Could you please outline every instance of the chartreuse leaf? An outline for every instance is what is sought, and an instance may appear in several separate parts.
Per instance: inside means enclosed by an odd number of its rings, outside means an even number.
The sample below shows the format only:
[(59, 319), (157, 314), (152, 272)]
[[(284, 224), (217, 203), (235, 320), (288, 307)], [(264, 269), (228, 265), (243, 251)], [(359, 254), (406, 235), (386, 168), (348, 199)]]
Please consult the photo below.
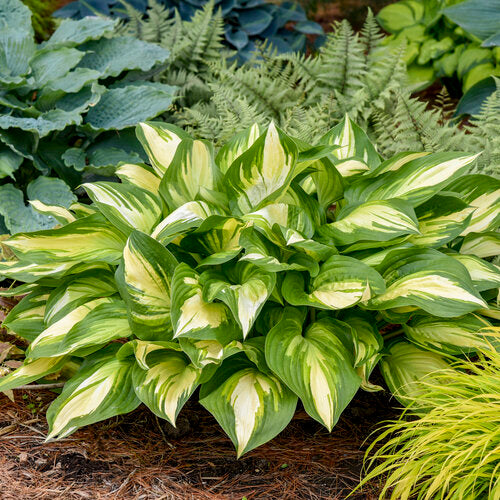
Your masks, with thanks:
[(322, 424), (330, 431), (339, 419), (341, 413), (358, 390), (361, 380), (354, 370), (352, 356), (339, 338), (343, 331), (350, 328), (346, 324), (331, 318), (323, 318), (311, 324), (303, 334), (302, 329), (303, 315), (295, 309), (287, 308), (282, 319), (266, 336), (265, 349), (266, 361), (273, 372), (279, 376), (294, 393), (298, 395), (309, 415)]
[[(250, 363), (239, 363), (231, 357), (222, 366), (215, 375), (209, 391), (202, 389), (200, 402), (216, 419), (233, 443), (239, 457), (273, 438), (285, 428), (292, 418), (296, 407), (297, 397), (276, 377), (270, 373), (263, 373)], [(215, 381), (219, 383), (214, 387)]]
[(417, 246), (438, 248), (453, 240), (460, 235), (465, 228), (469, 225), (475, 209), (463, 201), (453, 196), (448, 196), (436, 195), (422, 205), (417, 208), (417, 213), (419, 228), (421, 234), (411, 236), (408, 241)]
[(406, 336), (413, 342), (424, 349), (447, 355), (453, 355), (468, 354), (475, 351), (483, 349), (488, 350), (489, 344), (484, 334), (479, 331), (492, 325), (490, 322), (479, 316), (473, 314), (469, 314), (458, 318), (444, 318), (427, 315), (419, 315), (412, 318), (411, 321), (403, 325)]
[(137, 229), (146, 233), (150, 233), (152, 229), (158, 222), (161, 218), (162, 212), (162, 206), (161, 201), (157, 195), (149, 191), (133, 185), (110, 182), (97, 182), (83, 185), (87, 193), (103, 215), (117, 228), (125, 234), (129, 234), (132, 230)]
[(338, 125), (333, 128), (319, 140), (321, 144), (335, 145), (339, 147), (333, 151), (332, 155), (340, 161), (335, 163), (336, 168), (343, 177), (351, 176), (376, 167), (380, 164), (381, 160), (375, 148), (364, 131), (361, 128), (351, 121), (347, 114)]
[(235, 135), (225, 143), (223, 147), (219, 151), (216, 157), (216, 162), (223, 174), (226, 173), (229, 168), (236, 158), (240, 156), (244, 152), (258, 139), (262, 132), (261, 127), (256, 123), (250, 127), (243, 131)]
[(231, 209), (234, 213), (244, 214), (260, 208), (271, 202), (278, 199), (286, 190), (295, 176), (295, 167), (298, 156), (298, 149), (293, 141), (271, 123), (266, 132), (259, 137), (245, 152), (236, 159), (226, 173), (223, 184), (228, 196)]
[(438, 152), (417, 158), (406, 163), (396, 170), (384, 173), (374, 178), (360, 179), (352, 184), (345, 192), (345, 198), (350, 204), (378, 200), (386, 200), (392, 198), (398, 198), (407, 201), (414, 206), (422, 204), (440, 191), (448, 184), (467, 171), (470, 164), (476, 159), (478, 155), (468, 155), (464, 153), (450, 152)]
[(67, 360), (67, 356), (58, 356), (60, 357), (42, 358), (32, 361), (27, 361), (20, 367), (6, 376), (0, 379), (0, 391), (6, 391), (20, 386), (25, 385), (44, 377), (61, 369)]
[(117, 272), (116, 277), (120, 288), (120, 292), (128, 307), (130, 324), (134, 334), (142, 340), (170, 340), (172, 336), (171, 314), (172, 278), (177, 262), (173, 255), (164, 247), (154, 239), (138, 231), (133, 231), (129, 238), (123, 252), (123, 260)]
[(472, 233), (466, 236), (460, 248), (460, 254), (469, 254), (474, 255), (480, 258), (484, 258), (498, 256), (500, 253), (500, 233), (496, 232), (488, 232), (484, 233)]
[(217, 340), (223, 344), (236, 339), (241, 338), (242, 334), (233, 318), (230, 310), (225, 304), (218, 302), (209, 303), (204, 300), (199, 274), (186, 264), (180, 263), (175, 270), (172, 281), (172, 306), (171, 315), (174, 334), (174, 338), (183, 337), (206, 340)]
[(136, 397), (132, 381), (132, 374), (135, 361), (131, 359), (118, 359), (113, 355), (104, 355), (100, 353), (95, 360), (89, 358), (75, 375), (66, 383), (60, 396), (52, 403), (47, 412), (47, 420), (49, 424), (49, 433), (46, 439), (62, 438), (70, 434), (80, 427), (87, 425), (118, 415), (132, 411), (140, 404), (140, 400)]
[(494, 288), (500, 287), (500, 267), (497, 265), (480, 258), (473, 255), (455, 254), (450, 254), (451, 257), (459, 261), (463, 265), (465, 266), (470, 275), (475, 288), (480, 292)]
[(98, 261), (115, 263), (120, 259), (126, 240), (125, 235), (115, 228), (100, 214), (95, 214), (75, 221), (59, 229), (17, 234), (5, 242), (20, 259), (25, 258), (40, 264), (71, 261), (80, 262), (93, 262)]
[(145, 164), (123, 164), (116, 169), (115, 174), (118, 177), (124, 182), (146, 190), (154, 194), (158, 193), (161, 179), (154, 170), (154, 168)]
[(419, 384), (423, 381), (432, 382), (432, 376), (433, 372), (441, 371), (450, 369), (450, 365), (442, 355), (432, 352), (424, 350), (409, 342), (402, 340), (397, 340), (387, 350), (387, 355), (382, 358), (380, 362), (380, 369), (387, 385), (392, 393), (403, 405), (407, 405), (413, 401), (418, 400), (418, 396), (425, 387)]
[(216, 189), (219, 181), (219, 172), (213, 158), (213, 149), (210, 143), (204, 141), (188, 139), (183, 139), (177, 146), (176, 153), (162, 179), (160, 187), (160, 193), (171, 211), (184, 204), (203, 196), (205, 190), (212, 191)]
[(378, 241), (387, 241), (400, 236), (419, 233), (419, 225), (414, 210), (409, 203), (396, 199), (375, 201), (352, 205), (348, 205), (339, 211), (335, 221), (323, 227), (328, 229), (328, 233), (334, 240), (337, 245), (349, 245), (361, 240)]
[(383, 278), (376, 270), (356, 259), (346, 256), (334, 255), (321, 265), (319, 273), (312, 282), (309, 293), (305, 288), (304, 276), (297, 272), (288, 272), (282, 286), (283, 297), (292, 305), (307, 305), (323, 309), (343, 309), (354, 305), (359, 302), (365, 303), (373, 296), (385, 292), (385, 284)]
[(249, 263), (240, 262), (228, 269), (227, 276), (221, 272), (209, 270), (203, 273), (200, 278), (203, 288), (204, 299), (208, 302), (219, 300), (228, 306), (243, 332), (243, 339), (247, 336), (256, 318), (271, 294), (276, 284), (276, 277), (275, 273), (266, 272)]
[(27, 359), (35, 359), (58, 356), (60, 352), (61, 343), (72, 328), (81, 321), (93, 310), (99, 305), (113, 302), (113, 299), (106, 297), (92, 300), (73, 309), (60, 319), (52, 323), (41, 332), (31, 343), (26, 352)]
[(31, 341), (44, 330), (44, 318), (47, 300), (49, 296), (50, 289), (38, 287), (33, 290), (17, 304), (11, 310), (1, 325), (17, 335), (29, 341)]
[(156, 415), (165, 419), (175, 426), (177, 416), (185, 403), (197, 387), (201, 370), (193, 366), (186, 355), (180, 352), (165, 350), (160, 350), (151, 353), (148, 357), (149, 370), (145, 370), (136, 365), (133, 371), (133, 383), (137, 397)]
[(155, 227), (151, 236), (156, 239), (161, 243), (165, 245), (169, 243), (178, 236), (192, 229), (200, 226), (205, 219), (212, 215), (218, 215), (218, 210), (203, 201), (192, 201), (184, 204), (179, 207), (172, 212)]
[(481, 308), (485, 307), (485, 302), (474, 288), (469, 274), (464, 266), (454, 259), (435, 250), (412, 249), (391, 252), (378, 267), (387, 282), (387, 291), (371, 299), (365, 306), (369, 309), (388, 309), (412, 306), (418, 307), (429, 313), (445, 317), (457, 317)]
[(157, 174), (161, 177), (163, 177), (174, 157), (178, 146), (182, 139), (189, 138), (189, 135), (180, 128), (174, 125), (161, 122), (148, 122), (137, 125), (136, 132), (138, 138), (145, 150)]

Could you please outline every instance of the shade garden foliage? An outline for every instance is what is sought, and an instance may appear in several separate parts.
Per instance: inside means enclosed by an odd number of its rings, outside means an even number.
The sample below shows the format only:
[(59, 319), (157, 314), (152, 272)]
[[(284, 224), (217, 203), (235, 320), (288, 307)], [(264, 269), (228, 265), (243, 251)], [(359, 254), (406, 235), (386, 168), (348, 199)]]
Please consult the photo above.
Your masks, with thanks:
[(211, 142), (193, 139), (182, 129), (158, 121), (140, 124), (137, 131), (150, 163), (124, 163), (115, 171), (122, 182), (92, 182), (83, 186), (92, 202), (69, 208), (39, 203), (35, 207), (59, 220), (60, 228), (13, 235), (6, 243), (18, 259), (0, 264), (0, 275), (24, 283), (2, 294), (27, 294), (5, 319), (4, 327), (29, 342), (24, 365), (1, 380), (0, 391), (42, 379), (70, 362), (82, 364), (47, 411), (50, 438), (61, 438), (86, 425), (135, 409), (141, 402), (173, 424), (186, 401), (199, 389), (200, 404), (213, 414), (232, 441), (239, 456), (273, 438), (289, 424), (299, 399), (310, 416), (331, 430), (358, 389), (380, 390), (369, 378), (378, 363), (391, 391), (404, 405), (415, 395), (421, 378), (450, 365), (450, 357), (483, 350), (491, 339), (481, 332), (499, 321), (496, 292), (500, 282), (500, 270), (489, 259), (499, 253), (500, 181), (486, 175), (468, 174), (477, 156), (460, 152), (407, 152), (383, 159), (364, 131), (347, 117), (313, 144), (291, 137), (272, 123), (264, 128), (256, 124), (236, 134), (215, 154)]

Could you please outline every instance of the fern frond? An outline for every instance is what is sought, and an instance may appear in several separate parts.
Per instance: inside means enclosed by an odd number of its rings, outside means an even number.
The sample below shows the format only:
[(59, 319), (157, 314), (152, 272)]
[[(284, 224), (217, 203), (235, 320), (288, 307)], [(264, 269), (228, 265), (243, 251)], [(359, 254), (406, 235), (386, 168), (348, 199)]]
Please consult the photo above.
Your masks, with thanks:
[(379, 47), (381, 42), (384, 38), (384, 35), (379, 25), (376, 20), (372, 10), (368, 8), (367, 16), (364, 24), (360, 32), (360, 41), (363, 47), (364, 53), (364, 60), (366, 68), (368, 69), (372, 66), (376, 51)]

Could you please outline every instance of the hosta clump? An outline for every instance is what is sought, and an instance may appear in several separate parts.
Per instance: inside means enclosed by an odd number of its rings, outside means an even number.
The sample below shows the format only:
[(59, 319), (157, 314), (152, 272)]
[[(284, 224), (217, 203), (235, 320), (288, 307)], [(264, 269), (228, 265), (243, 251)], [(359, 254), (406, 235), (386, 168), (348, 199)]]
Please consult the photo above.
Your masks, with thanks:
[(486, 340), (478, 332), (499, 318), (495, 303), (500, 271), (487, 258), (497, 254), (500, 244), (498, 234), (500, 181), (481, 175), (463, 175), (476, 156), (465, 153), (404, 153), (383, 161), (363, 131), (347, 117), (313, 146), (292, 138), (272, 124), (264, 130), (255, 125), (235, 136), (216, 153), (209, 142), (194, 140), (175, 126), (153, 122), (140, 125), (137, 131), (151, 164), (122, 164), (116, 172), (122, 183), (99, 182), (83, 185), (93, 203), (72, 210), (38, 205), (62, 222), (59, 229), (17, 234), (6, 242), (20, 260), (1, 264), (0, 275), (26, 282), (6, 294), (27, 294), (8, 316), (3, 325), (29, 342), (24, 365), (1, 380), (2, 391), (57, 373), (68, 360), (82, 364), (49, 409), (50, 438), (66, 436), (80, 427), (133, 409), (143, 402), (157, 415), (174, 424), (180, 409), (199, 386), (200, 403), (213, 414), (234, 443), (239, 456), (277, 435), (292, 418), (299, 397), (309, 415), (330, 430), (358, 389), (380, 390), (368, 380), (379, 359), (388, 385), (403, 402), (417, 390), (413, 382), (446, 365), (448, 355), (470, 352), (483, 347)]

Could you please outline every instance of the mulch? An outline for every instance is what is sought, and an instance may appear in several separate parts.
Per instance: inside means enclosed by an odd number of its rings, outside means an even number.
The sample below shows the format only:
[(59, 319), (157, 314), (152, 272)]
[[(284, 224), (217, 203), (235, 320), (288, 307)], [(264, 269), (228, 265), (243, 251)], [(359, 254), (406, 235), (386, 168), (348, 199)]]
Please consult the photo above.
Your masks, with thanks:
[[(396, 403), (385, 393), (359, 393), (346, 410), (331, 435), (300, 408), (288, 427), (276, 439), (236, 460), (233, 446), (216, 422), (193, 398), (181, 412), (176, 429), (156, 417), (144, 406), (131, 413), (89, 426), (60, 441), (44, 443), (47, 430), (44, 414), (55, 394), (44, 390), (32, 391), (16, 391), (16, 402), (0, 394), (0, 496), (3, 500), (58, 499), (134, 499), (138, 500), (161, 499), (245, 500), (258, 499), (345, 499), (359, 481), (364, 453), (364, 442), (380, 421), (397, 416)], [(348, 498), (355, 500), (376, 500), (380, 484), (372, 484)]]

